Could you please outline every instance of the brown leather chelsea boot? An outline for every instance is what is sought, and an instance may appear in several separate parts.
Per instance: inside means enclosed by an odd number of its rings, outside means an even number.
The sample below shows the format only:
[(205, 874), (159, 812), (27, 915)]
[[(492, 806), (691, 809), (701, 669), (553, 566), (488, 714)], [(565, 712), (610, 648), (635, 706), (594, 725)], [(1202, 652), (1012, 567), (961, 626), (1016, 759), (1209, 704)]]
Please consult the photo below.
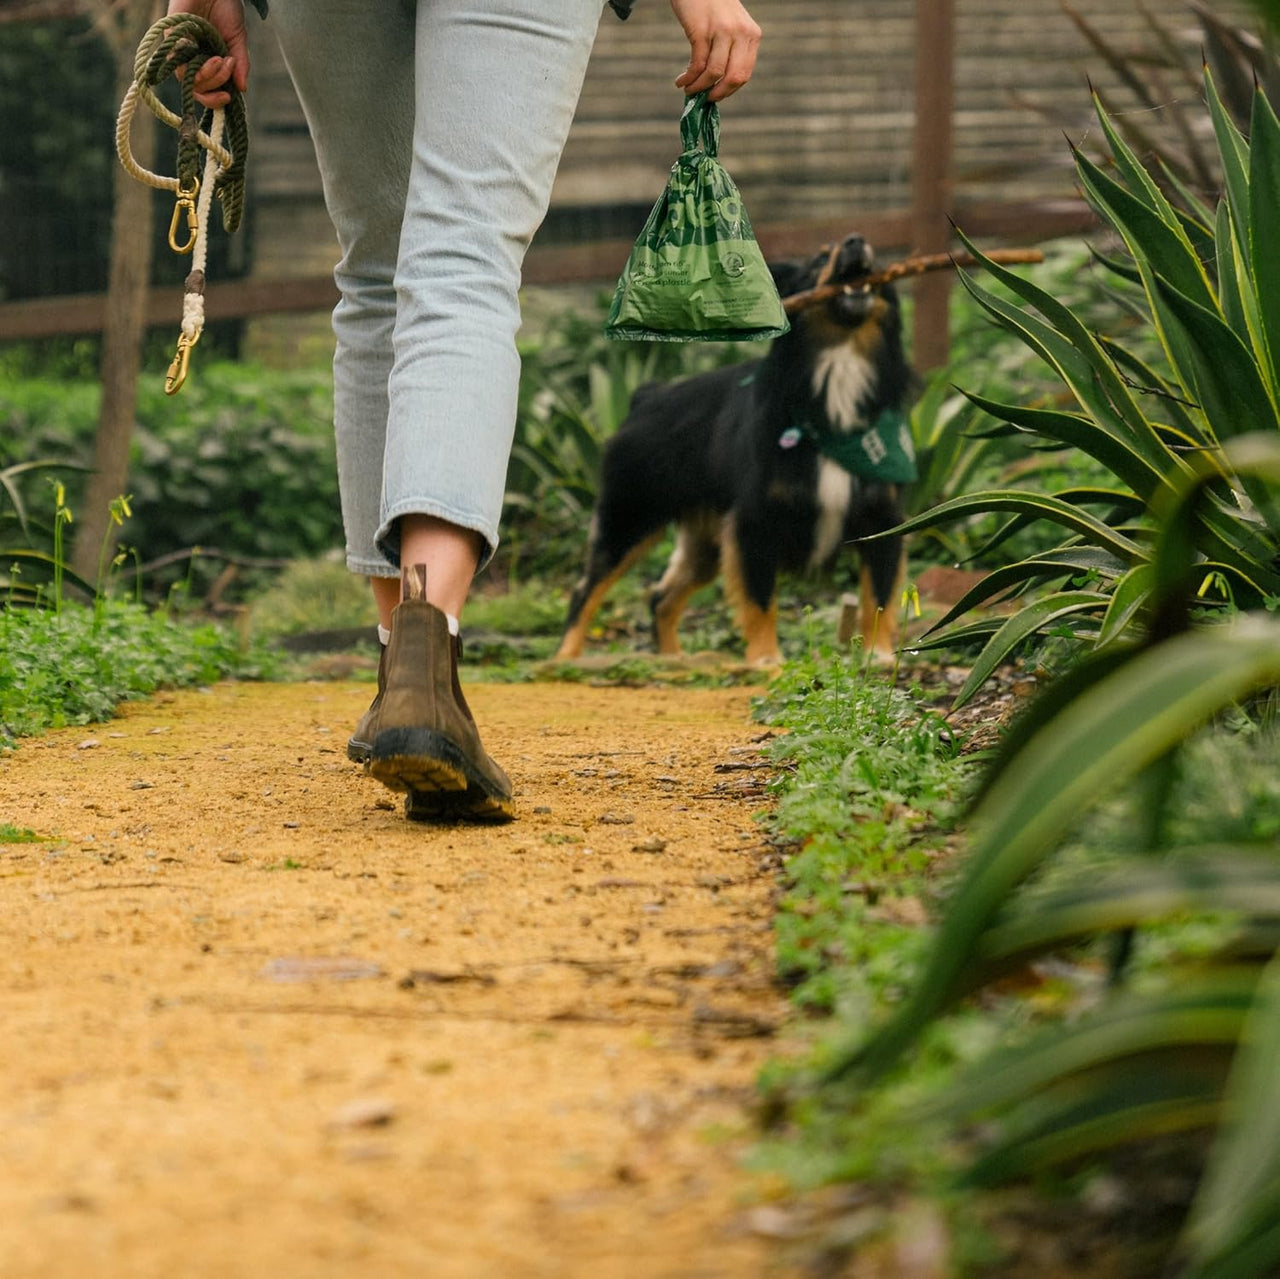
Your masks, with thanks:
[(380, 658), (377, 679), (377, 691), (371, 705), (361, 717), (347, 743), (347, 757), (356, 763), (367, 764), (371, 755), (373, 730), (384, 694), (387, 662), (387, 645), (380, 645)]
[(514, 817), (511, 782), (483, 748), (476, 725), (458, 682), (459, 641), (450, 633), (446, 615), (425, 599), (425, 567), (416, 565), (404, 570), (402, 603), (393, 611), (390, 640), (384, 655), (381, 697), (370, 710), (366, 733), (369, 743), (368, 772), (391, 789), (408, 792), (406, 815), (414, 819), (459, 818), (502, 820)]

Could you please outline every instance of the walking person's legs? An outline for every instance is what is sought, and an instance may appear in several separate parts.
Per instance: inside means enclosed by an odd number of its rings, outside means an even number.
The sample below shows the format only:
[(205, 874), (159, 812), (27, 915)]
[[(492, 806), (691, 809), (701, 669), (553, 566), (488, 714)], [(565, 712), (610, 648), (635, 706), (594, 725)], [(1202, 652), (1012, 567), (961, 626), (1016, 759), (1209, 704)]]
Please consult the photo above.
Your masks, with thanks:
[(599, 0), (489, 0), (478, 10), (470, 0), (354, 4), (331, 0), (275, 0), (270, 11), (315, 139), (329, 208), (343, 253), (336, 275), (342, 297), (335, 314), (335, 415), (348, 565), (372, 577), (383, 625), (391, 630), (376, 701), (352, 740), (376, 777), (410, 793), (410, 814), (459, 813), (493, 817), (510, 812), (510, 783), (483, 749), (457, 682), (457, 620), (476, 568), (493, 552), (514, 425), (519, 368), (515, 345), (521, 262), (544, 213), (600, 14)]

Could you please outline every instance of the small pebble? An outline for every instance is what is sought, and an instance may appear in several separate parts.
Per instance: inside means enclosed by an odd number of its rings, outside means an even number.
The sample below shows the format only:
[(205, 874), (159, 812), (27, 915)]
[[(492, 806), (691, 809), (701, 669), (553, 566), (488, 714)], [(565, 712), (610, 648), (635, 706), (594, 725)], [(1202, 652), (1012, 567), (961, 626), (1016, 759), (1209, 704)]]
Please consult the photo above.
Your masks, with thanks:
[(384, 1127), (390, 1124), (396, 1115), (396, 1108), (394, 1103), (387, 1099), (364, 1098), (351, 1101), (340, 1107), (329, 1120), (329, 1127), (333, 1129), (352, 1129)]

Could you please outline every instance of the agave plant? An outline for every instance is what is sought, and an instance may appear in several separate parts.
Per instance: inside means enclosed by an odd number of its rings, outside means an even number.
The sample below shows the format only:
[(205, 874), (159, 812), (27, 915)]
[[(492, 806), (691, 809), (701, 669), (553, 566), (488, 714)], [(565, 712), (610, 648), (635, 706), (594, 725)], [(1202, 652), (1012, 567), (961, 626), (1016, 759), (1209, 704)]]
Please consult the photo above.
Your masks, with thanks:
[[(993, 512), (1010, 516), (996, 541), (1038, 520), (1060, 525), (1065, 534), (1057, 546), (991, 573), (935, 624), (918, 648), (980, 643), (983, 647), (956, 701), (962, 704), (1023, 641), (1052, 629), (1100, 649), (1130, 639), (1151, 620), (1153, 519), (1193, 477), (1206, 475), (1207, 497), (1187, 531), (1197, 556), (1203, 606), (1221, 611), (1261, 609), (1280, 597), (1280, 514), (1259, 479), (1233, 470), (1225, 445), (1248, 433), (1280, 438), (1280, 125), (1264, 94), (1255, 92), (1250, 140), (1233, 125), (1206, 70), (1205, 88), (1225, 172), (1225, 194), (1215, 212), (1186, 191), (1188, 211), (1174, 207), (1118, 134), (1100, 103), (1094, 104), (1116, 161), (1109, 173), (1078, 151), (1075, 157), (1082, 188), (1100, 215), (1121, 235), (1131, 260), (1106, 262), (1109, 268), (1140, 283), (1164, 359), (1156, 368), (1117, 344), (1097, 338), (1068, 307), (1029, 281), (988, 261), (983, 264), (1023, 305), (1006, 300), (965, 275), (965, 287), (994, 320), (1037, 352), (1058, 373), (1075, 403), (1070, 410), (1001, 404), (969, 392), (973, 404), (1036, 442), (1080, 449), (1107, 469), (1110, 484), (1046, 494), (997, 489), (950, 500), (901, 526), (901, 532)], [(977, 606), (996, 598), (1027, 600), (1011, 617), (954, 624)]]
[[(996, 1114), (1003, 1132), (968, 1171), (968, 1181), (984, 1185), (1172, 1132), (1213, 1129), (1213, 1147), (1178, 1250), (1182, 1274), (1203, 1279), (1268, 1274), (1280, 1259), (1280, 1096), (1273, 1086), (1280, 1035), (1280, 864), (1273, 841), (1172, 848), (1167, 834), (1180, 800), (1173, 782), (1177, 755), (1194, 731), (1255, 692), (1280, 686), (1280, 620), (1261, 611), (1220, 625), (1192, 625), (1189, 607), (1202, 566), (1196, 540), (1221, 499), (1221, 461), (1238, 484), (1280, 486), (1280, 438), (1256, 433), (1230, 442), (1167, 488), (1168, 496), (1147, 561), (1152, 621), (1140, 643), (1117, 644), (1096, 652), (1048, 690), (1011, 732), (984, 783), (969, 821), (973, 848), (962, 880), (949, 902), (925, 970), (903, 1006), (883, 1029), (839, 1054), (829, 1074), (873, 1080), (903, 1055), (929, 1023), (978, 989), (1047, 952), (1143, 927), (1186, 912), (1235, 913), (1244, 921), (1239, 939), (1213, 961), (1166, 973), (1163, 988), (1140, 995), (1117, 989), (1080, 1019), (987, 1059), (932, 1110), (953, 1117)], [(1041, 890), (1033, 882), (1084, 813), (1125, 785), (1140, 789), (1145, 818), (1142, 845), (1106, 876), (1091, 869)]]
[[(913, 524), (995, 510), (1012, 516), (1005, 531), (1045, 518), (1066, 530), (1056, 548), (998, 570), (955, 608), (934, 643), (979, 638), (985, 646), (962, 698), (1017, 644), (1050, 626), (1065, 627), (1088, 646), (1082, 660), (1049, 687), (1007, 734), (969, 814), (971, 854), (918, 982), (888, 1024), (838, 1053), (827, 1076), (876, 1080), (959, 1001), (1037, 955), (1109, 936), (1138, 937), (1152, 924), (1188, 911), (1239, 916), (1240, 938), (1210, 961), (1168, 971), (1156, 990), (1128, 991), (1118, 982), (1082, 1017), (982, 1060), (933, 1110), (954, 1117), (997, 1116), (999, 1134), (967, 1172), (982, 1184), (1078, 1160), (1158, 1134), (1208, 1130), (1212, 1144), (1173, 1262), (1187, 1279), (1231, 1279), (1273, 1272), (1280, 1260), (1280, 1097), (1273, 1086), (1280, 1039), (1280, 866), (1274, 842), (1258, 839), (1177, 848), (1170, 835), (1180, 802), (1176, 767), (1190, 737), (1225, 711), (1280, 686), (1280, 530), (1275, 495), (1280, 486), (1280, 124), (1259, 92), (1247, 143), (1205, 80), (1225, 175), (1225, 194), (1217, 209), (1175, 210), (1098, 109), (1116, 160), (1111, 173), (1076, 155), (1083, 189), (1124, 240), (1133, 262), (1113, 265), (1141, 283), (1164, 358), (1158, 368), (1095, 338), (1068, 308), (1013, 274), (995, 269), (1023, 306), (966, 281), (979, 303), (1055, 367), (1076, 403), (1073, 409), (1020, 408), (969, 396), (978, 407), (1034, 438), (1079, 447), (1109, 468), (1113, 485), (1047, 496), (1006, 490), (952, 500)], [(1059, 872), (1051, 889), (1037, 884), (1080, 819), (1124, 787), (1135, 793), (1144, 820), (1136, 848), (1109, 874)], [(1047, 585), (1008, 619), (953, 625), (976, 602)]]

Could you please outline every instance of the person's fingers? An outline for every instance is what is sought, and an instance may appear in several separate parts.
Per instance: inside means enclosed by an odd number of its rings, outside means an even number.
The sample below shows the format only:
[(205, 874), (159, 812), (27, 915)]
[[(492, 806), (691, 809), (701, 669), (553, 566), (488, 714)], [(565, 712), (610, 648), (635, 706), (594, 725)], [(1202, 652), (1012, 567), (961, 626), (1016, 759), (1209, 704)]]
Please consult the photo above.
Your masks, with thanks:
[(672, 0), (672, 5), (690, 43), (691, 53), (688, 67), (674, 82), (688, 95), (710, 90), (709, 99), (717, 101), (729, 96), (747, 83), (753, 74), (762, 32), (746, 9), (736, 0)]
[(710, 40), (705, 33), (689, 33), (691, 53), (689, 61), (685, 70), (675, 81), (675, 85), (690, 92), (689, 85), (704, 75), (710, 48)]
[(724, 75), (728, 64), (733, 38), (722, 32), (717, 32), (712, 39), (700, 73), (679, 86), (689, 95), (696, 94), (715, 85)]
[[(247, 69), (244, 57), (224, 56), (213, 56), (206, 60), (197, 72), (195, 80), (195, 98), (203, 106), (210, 109), (225, 106), (230, 102), (231, 94), (225, 87), (229, 81), (242, 93), (247, 83)], [(186, 65), (175, 68), (178, 78), (185, 76)]]
[(724, 73), (714, 86), (708, 96), (708, 100), (713, 102), (722, 100), (736, 92), (748, 82), (754, 71), (759, 44), (759, 36), (754, 39), (747, 37), (738, 37), (733, 43)]
[(219, 87), (230, 77), (233, 67), (231, 59), (219, 56), (212, 56), (205, 61), (196, 74), (195, 85), (197, 92), (209, 92)]

